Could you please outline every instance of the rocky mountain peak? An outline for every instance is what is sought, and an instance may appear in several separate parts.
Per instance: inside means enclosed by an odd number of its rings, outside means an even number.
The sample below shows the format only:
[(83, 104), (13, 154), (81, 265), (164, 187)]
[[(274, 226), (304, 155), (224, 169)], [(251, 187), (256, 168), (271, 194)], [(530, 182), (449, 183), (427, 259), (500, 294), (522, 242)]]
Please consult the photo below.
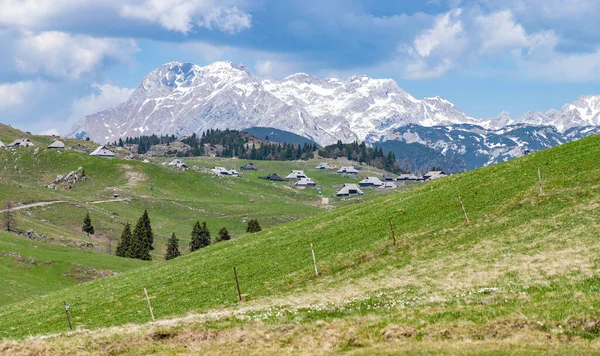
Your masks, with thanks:
[(479, 120), (469, 116), (448, 100), (438, 96), (419, 100), (402, 90), (393, 79), (375, 79), (365, 75), (352, 76), (345, 80), (338, 78), (319, 79), (306, 73), (296, 73), (280, 81), (256, 76), (244, 65), (223, 61), (200, 66), (191, 63), (175, 62), (167, 63), (147, 75), (128, 101), (116, 107), (83, 118), (74, 126), (71, 136), (80, 135), (83, 131), (91, 138), (102, 143), (113, 141), (123, 137), (145, 134), (192, 134), (215, 128), (243, 129), (253, 127), (270, 127), (292, 132), (314, 140), (323, 145), (341, 141), (363, 140), (370, 136), (381, 137), (400, 127), (413, 124), (429, 127), (433, 126), (467, 124), (480, 126), (489, 129), (518, 123), (554, 126), (561, 132), (577, 126), (600, 125), (600, 96), (581, 96), (576, 102), (556, 111), (543, 113), (531, 112), (513, 120), (507, 112), (496, 119)]

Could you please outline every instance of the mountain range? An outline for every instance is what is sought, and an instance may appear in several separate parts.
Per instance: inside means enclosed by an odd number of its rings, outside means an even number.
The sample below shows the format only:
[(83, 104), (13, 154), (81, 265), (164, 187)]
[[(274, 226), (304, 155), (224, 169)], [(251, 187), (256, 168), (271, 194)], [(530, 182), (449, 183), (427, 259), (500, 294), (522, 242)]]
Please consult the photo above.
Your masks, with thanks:
[[(441, 96), (418, 100), (402, 89), (392, 79), (374, 79), (364, 75), (353, 76), (345, 80), (334, 78), (320, 79), (304, 73), (296, 73), (279, 81), (254, 75), (247, 67), (229, 62), (216, 62), (203, 67), (189, 63), (172, 62), (159, 67), (146, 76), (127, 101), (117, 106), (83, 118), (77, 122), (69, 136), (76, 137), (89, 137), (96, 142), (111, 142), (127, 136), (131, 137), (148, 134), (166, 134), (189, 135), (211, 129), (228, 129), (272, 128), (294, 133), (323, 145), (337, 142), (366, 141), (370, 144), (394, 151), (399, 159), (405, 158), (410, 146), (420, 145), (426, 147), (432, 158), (444, 162), (461, 162), (445, 168), (452, 171), (474, 168), (520, 156), (527, 150), (537, 150), (553, 146), (597, 132), (600, 124), (600, 96), (583, 96), (573, 103), (565, 105), (559, 110), (550, 110), (546, 112), (529, 112), (521, 117), (513, 118), (505, 111), (495, 118), (479, 119), (470, 116)], [(413, 168), (419, 167), (414, 156)]]

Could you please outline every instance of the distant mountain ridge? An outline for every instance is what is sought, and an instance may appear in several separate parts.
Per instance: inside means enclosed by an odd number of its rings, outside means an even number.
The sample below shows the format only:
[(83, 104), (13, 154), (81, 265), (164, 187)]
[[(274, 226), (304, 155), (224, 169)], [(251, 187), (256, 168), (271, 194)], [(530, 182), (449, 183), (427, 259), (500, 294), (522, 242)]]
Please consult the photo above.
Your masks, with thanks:
[[(80, 137), (86, 136), (101, 143), (114, 141), (127, 136), (133, 137), (145, 134), (167, 134), (188, 135), (211, 129), (248, 129), (257, 127), (277, 129), (298, 135), (323, 145), (337, 142), (366, 141), (371, 144), (392, 141), (410, 142), (412, 134), (421, 138), (416, 141), (445, 155), (457, 154), (464, 156), (461, 150), (467, 150), (471, 156), (478, 158), (465, 166), (471, 166), (477, 162), (487, 164), (523, 153), (526, 147), (531, 149), (548, 147), (596, 132), (595, 126), (600, 125), (600, 96), (583, 96), (573, 103), (565, 105), (559, 110), (550, 110), (544, 113), (530, 112), (521, 117), (513, 118), (505, 111), (493, 119), (478, 119), (468, 115), (444, 98), (435, 97), (418, 100), (402, 89), (392, 79), (374, 79), (364, 75), (353, 76), (345, 80), (337, 78), (319, 79), (304, 73), (298, 73), (287, 77), (280, 81), (253, 75), (247, 67), (229, 62), (216, 62), (203, 67), (189, 63), (172, 62), (159, 67), (146, 76), (128, 100), (118, 106), (83, 118), (77, 122), (69, 136)], [(472, 137), (480, 140), (478, 145), (467, 143), (460, 137)], [(496, 136), (517, 135), (495, 143)], [(459, 137), (449, 132), (470, 132)]]

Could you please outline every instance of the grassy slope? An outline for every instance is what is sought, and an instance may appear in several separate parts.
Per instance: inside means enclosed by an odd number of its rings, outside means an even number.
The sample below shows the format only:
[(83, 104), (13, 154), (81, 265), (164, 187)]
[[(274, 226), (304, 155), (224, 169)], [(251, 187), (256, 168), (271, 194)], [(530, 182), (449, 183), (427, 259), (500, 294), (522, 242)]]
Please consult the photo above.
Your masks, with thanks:
[[(124, 272), (139, 267), (147, 265), (147, 262), (93, 253), (76, 248), (61, 246), (27, 239), (0, 231), (0, 279), (3, 286), (0, 296), (0, 305), (22, 300), (32, 296), (49, 293), (81, 282), (81, 280), (89, 279), (93, 276), (85, 273), (82, 269), (89, 269), (105, 271)], [(30, 258), (38, 259), (34, 264)]]
[[(88, 209), (98, 234), (92, 239), (106, 248), (108, 238), (117, 239), (125, 221), (135, 222), (144, 209), (148, 209), (157, 235), (155, 257), (162, 256), (166, 240), (171, 232), (175, 232), (182, 240), (182, 245), (186, 245), (195, 219), (206, 220), (213, 233), (225, 225), (235, 236), (244, 233), (245, 221), (250, 218), (258, 218), (263, 226), (267, 227), (321, 212), (319, 192), (314, 189), (297, 190), (288, 182), (268, 182), (257, 178), (266, 171), (245, 173), (243, 179), (215, 178), (210, 174), (191, 171), (184, 172), (153, 164), (146, 164), (139, 161), (102, 159), (71, 152), (42, 149), (34, 156), (35, 148), (9, 151), (0, 151), (0, 190), (0, 201), (10, 200), (16, 203), (29, 203), (42, 201), (67, 200), (66, 204), (48, 206), (19, 211), (16, 225), (23, 230), (30, 229), (52, 236), (63, 236), (71, 239), (88, 240), (80, 231), (82, 218)], [(89, 178), (86, 182), (74, 184), (71, 189), (55, 191), (44, 188), (59, 174), (65, 174), (82, 166)], [(354, 182), (361, 178), (345, 178), (330, 172), (308, 172), (323, 188), (321, 194), (330, 195), (335, 192), (334, 185), (346, 182)], [(307, 162), (259, 162), (258, 165), (283, 174), (296, 167), (306, 169), (318, 165), (317, 159)], [(243, 165), (243, 161), (224, 161), (216, 159), (204, 158), (186, 160), (189, 164), (207, 168), (216, 165)], [(366, 197), (358, 199), (332, 199), (332, 204), (339, 205), (380, 195), (385, 193), (371, 190)], [(90, 204), (95, 201), (111, 200), (114, 192), (131, 201)]]
[[(312, 322), (322, 319), (346, 321), (351, 325), (366, 315), (373, 319), (355, 327), (356, 337), (365, 338), (374, 345), (383, 338), (383, 328), (398, 323), (415, 330), (414, 335), (446, 335), (459, 338), (459, 333), (475, 338), (488, 329), (522, 322), (528, 327), (547, 325), (548, 330), (558, 327), (573, 328), (572, 337), (596, 338), (598, 328), (586, 328), (588, 318), (597, 317), (600, 306), (597, 256), (599, 252), (597, 202), (600, 195), (598, 157), (600, 137), (594, 136), (506, 163), (442, 179), (411, 190), (274, 227), (261, 233), (219, 244), (171, 261), (62, 290), (41, 299), (32, 299), (0, 309), (0, 321), (5, 327), (3, 336), (14, 337), (65, 330), (60, 305), (63, 299), (69, 299), (78, 329), (148, 321), (141, 289), (145, 285), (153, 297), (153, 307), (158, 318), (235, 304), (236, 298), (231, 269), (237, 265), (243, 291), (253, 302), (302, 295), (347, 297), (357, 292), (385, 291), (392, 297), (372, 296), (358, 301), (351, 308), (311, 309), (266, 316), (266, 320), (283, 323)], [(390, 237), (387, 219), (392, 218), (403, 245), (394, 248), (388, 248)], [(315, 246), (322, 276), (316, 280), (313, 276), (309, 245), (312, 240)], [(472, 223), (466, 226), (456, 199), (460, 193)], [(538, 197), (536, 184), (538, 167), (542, 169), (545, 193)], [(484, 287), (494, 287), (493, 292), (480, 291)], [(536, 331), (545, 332), (545, 327), (537, 327)], [(386, 297), (395, 302), (386, 304)]]

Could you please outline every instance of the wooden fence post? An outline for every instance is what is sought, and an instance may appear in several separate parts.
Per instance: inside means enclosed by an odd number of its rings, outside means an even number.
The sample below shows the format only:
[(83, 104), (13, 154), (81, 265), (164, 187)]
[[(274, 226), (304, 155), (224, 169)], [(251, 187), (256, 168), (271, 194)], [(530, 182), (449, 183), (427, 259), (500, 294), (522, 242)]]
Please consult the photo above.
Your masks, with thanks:
[(466, 224), (470, 224), (470, 222), (468, 218), (467, 214), (462, 201), (459, 195), (458, 198), (458, 199), (460, 203), (461, 207), (465, 217), (466, 223)]
[(147, 302), (147, 304), (152, 320), (152, 321), (156, 321), (155, 320), (153, 312), (149, 298), (146, 288), (144, 286), (144, 291)]
[(312, 255), (313, 263), (316, 277), (318, 277), (318, 271), (317, 267), (315, 254), (313, 245), (314, 244), (310, 243)]
[(236, 284), (238, 295), (239, 301), (242, 302), (242, 298), (241, 291), (237, 274), (237, 271), (235, 265), (233, 268), (234, 272), (235, 280), (236, 280)]
[(538, 180), (539, 190), (539, 195), (542, 195), (543, 193), (541, 177), (541, 173), (539, 167), (537, 172), (538, 176)]
[(69, 311), (70, 307), (71, 306), (67, 305), (66, 301), (63, 301), (64, 307), (68, 322), (70, 330), (74, 330), (73, 329), (72, 325)]
[(392, 235), (393, 240), (393, 244), (396, 245), (397, 243), (397, 239), (395, 233), (395, 232), (392, 221), (393, 220), (389, 219), (389, 223)]

